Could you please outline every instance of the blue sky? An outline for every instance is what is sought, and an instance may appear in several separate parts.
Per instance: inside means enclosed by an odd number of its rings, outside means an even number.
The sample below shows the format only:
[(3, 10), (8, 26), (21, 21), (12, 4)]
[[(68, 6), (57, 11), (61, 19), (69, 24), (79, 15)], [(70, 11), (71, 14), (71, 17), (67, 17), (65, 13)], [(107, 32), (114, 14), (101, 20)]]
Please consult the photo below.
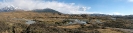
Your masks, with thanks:
[(86, 11), (91, 12), (95, 12), (106, 13), (110, 13), (123, 14), (133, 14), (133, 0), (56, 0), (58, 1), (68, 3), (74, 3), (80, 5), (87, 6), (91, 7), (91, 9)]
[[(83, 13), (97, 13), (108, 14), (123, 15), (127, 15), (132, 14), (133, 15), (132, 11), (133, 13), (133, 0), (54, 0), (58, 2), (46, 2), (48, 1), (44, 2), (40, 2), (42, 1), (37, 2), (33, 0), (7, 0), (10, 2), (5, 2), (4, 4), (2, 0), (0, 0), (0, 8), (10, 5), (15, 7), (20, 8), (25, 10), (26, 8), (26, 10), (39, 9), (43, 9), (49, 7), (47, 8), (51, 8), (60, 12), (67, 13), (71, 13), (75, 14), (80, 13), (78, 14)], [(90, 7), (90, 9), (85, 11), (80, 11), (80, 7), (79, 9), (78, 6), (89, 7)], [(70, 5), (73, 3), (76, 3), (74, 5)]]

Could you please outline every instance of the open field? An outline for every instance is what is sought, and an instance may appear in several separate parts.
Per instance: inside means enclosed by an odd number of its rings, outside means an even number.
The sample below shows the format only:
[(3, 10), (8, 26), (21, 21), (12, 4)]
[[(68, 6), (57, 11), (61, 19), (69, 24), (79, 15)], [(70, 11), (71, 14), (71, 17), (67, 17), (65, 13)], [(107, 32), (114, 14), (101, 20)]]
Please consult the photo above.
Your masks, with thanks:
[[(131, 24), (132, 22), (132, 20), (128, 19), (118, 18), (115, 20), (110, 18), (113, 18), (110, 16), (91, 16), (88, 14), (84, 14), (80, 15), (76, 14), (73, 15), (69, 14), (53, 13), (42, 13), (38, 12), (24, 11), (15, 11), (13, 12), (1, 12), (0, 15), (0, 33), (133, 33), (133, 32), (126, 32), (122, 29), (133, 29), (133, 24)], [(34, 21), (35, 21), (34, 23), (26, 24), (27, 22), (27, 20), (29, 20), (33, 22)], [(85, 22), (85, 24), (82, 24), (82, 22)], [(121, 29), (115, 29), (117, 28), (123, 28)], [(76, 21), (76, 23), (73, 22)]]

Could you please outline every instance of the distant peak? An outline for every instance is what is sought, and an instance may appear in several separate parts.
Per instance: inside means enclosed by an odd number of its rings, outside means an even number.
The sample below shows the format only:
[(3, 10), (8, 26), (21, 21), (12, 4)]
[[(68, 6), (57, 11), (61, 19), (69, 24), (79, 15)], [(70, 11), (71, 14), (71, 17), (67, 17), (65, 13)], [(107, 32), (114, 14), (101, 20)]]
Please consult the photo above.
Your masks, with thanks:
[(49, 8), (44, 8), (46, 9), (39, 9), (33, 10), (37, 12), (42, 12), (53, 13), (61, 13), (53, 9)]

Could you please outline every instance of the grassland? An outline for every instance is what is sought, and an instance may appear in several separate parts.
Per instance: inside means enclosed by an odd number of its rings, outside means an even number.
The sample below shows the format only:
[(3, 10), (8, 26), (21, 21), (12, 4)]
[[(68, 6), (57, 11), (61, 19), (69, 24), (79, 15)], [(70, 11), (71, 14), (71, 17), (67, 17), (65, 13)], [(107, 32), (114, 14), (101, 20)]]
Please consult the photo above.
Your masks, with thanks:
[[(113, 17), (109, 16), (91, 16), (88, 14), (81, 14), (83, 15), (73, 14), (74, 15), (69, 14), (53, 13), (42, 13), (38, 12), (24, 11), (15, 11), (11, 12), (1, 12), (0, 15), (0, 33), (133, 33), (131, 32), (125, 32), (119, 29), (114, 29), (117, 28), (128, 29), (132, 29), (132, 23), (131, 25), (132, 20), (128, 19), (117, 18), (116, 20), (110, 19)], [(71, 20), (68, 19), (77, 19), (81, 20), (86, 21), (87, 24), (82, 24), (84, 25), (80, 24), (77, 24), (67, 25)], [(36, 23), (30, 24), (26, 24), (26, 21), (24, 20), (14, 20), (16, 19), (27, 19), (31, 20), (36, 21)], [(103, 22), (101, 23), (99, 23), (95, 20), (101, 21), (99, 22)]]

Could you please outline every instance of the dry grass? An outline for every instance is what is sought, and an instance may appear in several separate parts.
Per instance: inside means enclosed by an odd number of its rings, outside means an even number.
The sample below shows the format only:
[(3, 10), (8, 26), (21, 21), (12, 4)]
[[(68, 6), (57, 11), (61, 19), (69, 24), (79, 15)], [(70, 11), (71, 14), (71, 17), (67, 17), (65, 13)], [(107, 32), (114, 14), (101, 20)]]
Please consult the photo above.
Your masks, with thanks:
[(114, 31), (111, 29), (98, 29), (99, 32), (104, 33), (124, 33), (122, 32)]
[(82, 26), (78, 25), (71, 25), (67, 26), (58, 26), (56, 27), (62, 28), (73, 29), (80, 28)]
[[(112, 23), (112, 24), (116, 26), (113, 26), (113, 27), (119, 26), (114, 24), (117, 24), (115, 23), (110, 22), (111, 21), (113, 20), (110, 20), (106, 19), (107, 17), (104, 18), (103, 16), (104, 19), (101, 18), (101, 19), (99, 17), (93, 17), (87, 16), (87, 18), (84, 17), (79, 15), (73, 15), (65, 14), (51, 13), (42, 13), (27, 11), (17, 11), (13, 12), (1, 12), (0, 15), (0, 23), (5, 23), (5, 25), (2, 25), (6, 27), (9, 26), (10, 30), (10, 32), (8, 30), (6, 31), (2, 31), (5, 33), (9, 32), (10, 33), (11, 32), (13, 28), (14, 27), (15, 27), (14, 30), (19, 33), (23, 31), (25, 31), (29, 32), (25, 29), (33, 30), (32, 32), (37, 32), (35, 31), (39, 32), (43, 32), (43, 29), (49, 30), (47, 31), (46, 32), (48, 33), (48, 31), (50, 32), (53, 31), (51, 32), (56, 32), (56, 30), (61, 30), (67, 32), (71, 32), (72, 33), (81, 31), (79, 32), (88, 32), (86, 33), (90, 32), (94, 33), (94, 32), (109, 33), (122, 33), (122, 32), (111, 30), (110, 28), (106, 29), (102, 29), (98, 26), (104, 27), (106, 26), (102, 26), (103, 24), (99, 25), (97, 24), (93, 24), (93, 22), (96, 23), (97, 18), (99, 18), (98, 20), (100, 20), (102, 22), (109, 22), (108, 24), (105, 24), (106, 25), (112, 26), (112, 25), (109, 24)], [(66, 26), (64, 22), (63, 24), (64, 20), (68, 20), (66, 19), (77, 19), (81, 20), (90, 21), (90, 24), (86, 24), (83, 26), (79, 25), (81, 24), (75, 25), (68, 25)], [(30, 25), (26, 25), (24, 20), (13, 20), (15, 19), (28, 19), (35, 20), (37, 23)], [(0, 28), (4, 28), (2, 27), (0, 27)], [(97, 31), (95, 31), (96, 28)], [(56, 23), (57, 21), (57, 25)], [(30, 27), (27, 27), (28, 26)], [(30, 29), (31, 28), (33, 29)], [(51, 28), (53, 29), (50, 29)]]

